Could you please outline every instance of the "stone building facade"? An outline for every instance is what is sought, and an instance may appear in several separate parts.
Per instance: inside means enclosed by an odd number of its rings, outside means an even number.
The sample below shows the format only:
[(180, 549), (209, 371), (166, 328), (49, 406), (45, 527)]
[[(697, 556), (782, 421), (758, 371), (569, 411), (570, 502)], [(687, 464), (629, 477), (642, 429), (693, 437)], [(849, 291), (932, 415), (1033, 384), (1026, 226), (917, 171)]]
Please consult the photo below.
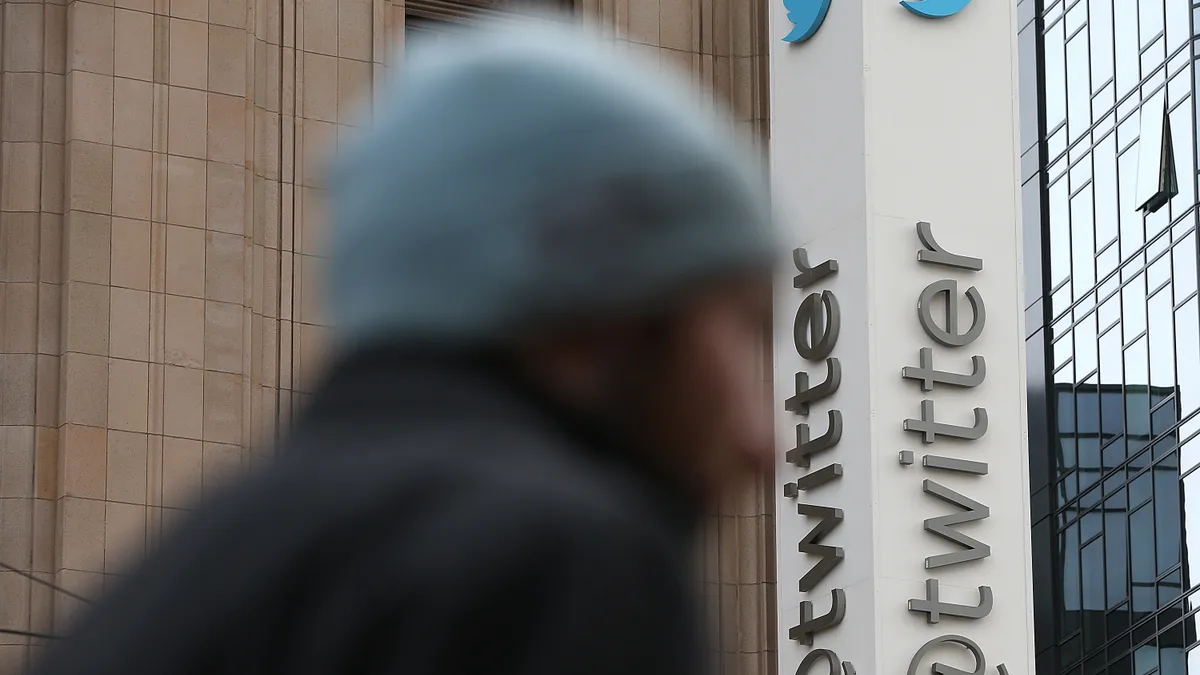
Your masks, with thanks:
[[(374, 86), (402, 56), (406, 31), (437, 30), (439, 23), (503, 8), (440, 0), (226, 0), (0, 0), (0, 609), (0, 674), (24, 672), (46, 642), (63, 631), (73, 612), (158, 542), (166, 529), (216, 485), (264, 460), (318, 378), (328, 342), (320, 298), (324, 230), (322, 160), (353, 132)], [(575, 10), (625, 49), (637, 50), (661, 65), (690, 73), (705, 96), (728, 101), (745, 133), (766, 137), (765, 4), (757, 0), (584, 0)], [(730, 500), (707, 520), (702, 553), (708, 610), (718, 630), (721, 672), (754, 675), (773, 670), (772, 499), (766, 482)], [(763, 381), (769, 392), (769, 355), (764, 354)]]

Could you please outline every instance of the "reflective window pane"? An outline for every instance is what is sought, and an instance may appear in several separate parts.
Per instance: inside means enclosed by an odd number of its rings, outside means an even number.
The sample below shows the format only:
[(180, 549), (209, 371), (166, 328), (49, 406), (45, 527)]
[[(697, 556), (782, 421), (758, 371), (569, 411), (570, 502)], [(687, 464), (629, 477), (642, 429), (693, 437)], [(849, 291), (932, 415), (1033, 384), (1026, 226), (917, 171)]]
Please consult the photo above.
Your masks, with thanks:
[[(1154, 476), (1155, 490), (1154, 504), (1155, 510), (1155, 543), (1157, 562), (1156, 575), (1162, 575), (1181, 562), (1181, 527), (1182, 503), (1177, 456), (1173, 452), (1163, 461), (1155, 464), (1151, 472)], [(1164, 599), (1160, 591), (1160, 603)], [(1167, 602), (1174, 599), (1169, 596)]]
[(1067, 42), (1066, 51), (1068, 121), (1069, 137), (1072, 141), (1079, 138), (1091, 126), (1091, 95), (1092, 91), (1089, 58), (1088, 31), (1085, 29), (1077, 33)]
[(1154, 387), (1173, 392), (1175, 381), (1175, 358), (1173, 297), (1168, 286), (1151, 298), (1148, 304), (1150, 383)]
[[(1197, 80), (1188, 43), (1192, 28), (1190, 0), (1048, 0), (1039, 7), (1042, 19), (1038, 134), (1042, 152), (1024, 157), (1021, 171), (1037, 178), (1041, 208), (1026, 210), (1038, 246), (1048, 247), (1040, 292), (1027, 294), (1027, 301), (1040, 301), (1050, 315), (1047, 328), (1027, 343), (1030, 349), (1047, 349), (1050, 356), (1030, 361), (1047, 371), (1036, 379), (1054, 388), (1052, 428), (1030, 447), (1031, 460), (1045, 452), (1043, 466), (1055, 467), (1038, 509), (1043, 534), (1036, 539), (1052, 550), (1034, 558), (1052, 569), (1035, 574), (1035, 596), (1047, 599), (1035, 616), (1038, 637), (1037, 675), (1188, 673), (1189, 651), (1200, 638), (1194, 617), (1184, 617), (1184, 606), (1200, 607), (1200, 587), (1194, 601), (1187, 591), (1200, 581), (1192, 571), (1200, 543), (1188, 511), (1199, 508), (1200, 454), (1200, 310), (1196, 224), (1197, 128), (1191, 101)], [(1142, 213), (1138, 181), (1139, 159), (1146, 159), (1142, 191), (1151, 190), (1153, 209)], [(1178, 189), (1162, 186), (1164, 154), (1172, 159)], [(1158, 119), (1162, 135), (1148, 134), (1142, 122)]]
[(1110, 134), (1098, 144), (1093, 154), (1093, 171), (1094, 215), (1096, 230), (1096, 240), (1098, 244), (1105, 245), (1118, 235), (1117, 183), (1115, 141), (1115, 134)]
[(1107, 499), (1105, 503), (1105, 545), (1107, 597), (1110, 604), (1123, 601), (1128, 597), (1128, 545), (1127, 502), (1123, 492)]
[(1196, 171), (1195, 154), (1192, 150), (1194, 126), (1191, 119), (1192, 113), (1189, 99), (1170, 112), (1170, 127), (1176, 172), (1179, 178), (1178, 183), (1179, 193), (1171, 200), (1173, 216), (1177, 217), (1185, 213), (1193, 207), (1196, 201), (1195, 182), (1192, 178)]
[[(1186, 564), (1188, 570), (1200, 570), (1200, 472), (1193, 472), (1182, 480), (1182, 499), (1184, 507), (1182, 523), (1183, 539), (1188, 557)], [(1195, 586), (1200, 580), (1193, 577), (1190, 583)]]
[[(1122, 288), (1122, 319), (1124, 339), (1127, 343), (1138, 337), (1146, 328), (1146, 292), (1144, 275), (1139, 275)], [(1141, 374), (1141, 370), (1135, 370), (1133, 374), (1126, 372), (1126, 382), (1135, 382), (1131, 378)], [(1145, 384), (1147, 380), (1143, 379), (1138, 383)]]
[(1127, 258), (1145, 243), (1144, 224), (1141, 212), (1137, 210), (1136, 195), (1138, 160), (1138, 145), (1136, 144), (1118, 157), (1118, 177), (1120, 233), (1122, 256)]
[(1113, 75), (1113, 11), (1112, 0), (1090, 0), (1089, 5), (1089, 27), (1091, 35), (1090, 43), (1092, 76), (1096, 85), (1101, 85), (1109, 80)]
[(1185, 305), (1177, 310), (1175, 318), (1177, 377), (1181, 415), (1185, 417), (1200, 407), (1200, 315), (1197, 311), (1197, 297), (1193, 296)]
[(1175, 244), (1172, 250), (1173, 274), (1173, 282), (1176, 302), (1181, 302), (1197, 289), (1197, 262), (1195, 234), (1191, 233)]
[[(1122, 97), (1140, 82), (1140, 71), (1137, 2), (1115, 0), (1114, 5), (1114, 33), (1117, 94), (1118, 98)], [(1049, 83), (1047, 89), (1047, 96), (1049, 101)]]
[(1044, 103), (1046, 126), (1052, 129), (1065, 119), (1066, 111), (1066, 78), (1065, 55), (1065, 37), (1061, 20), (1046, 31), (1044, 38), (1044, 52), (1043, 71), (1046, 82), (1044, 89)]
[(1151, 43), (1164, 29), (1163, 4), (1162, 0), (1138, 0), (1139, 12), (1140, 43), (1143, 47)]
[(1051, 188), (1049, 198), (1049, 216), (1050, 226), (1049, 230), (1050, 248), (1050, 281), (1053, 286), (1068, 277), (1071, 272), (1070, 215), (1070, 204), (1067, 180), (1061, 180)]
[(1096, 248), (1094, 234), (1092, 187), (1089, 183), (1071, 199), (1071, 213), (1070, 217), (1072, 268), (1072, 278), (1077, 300), (1092, 290), (1096, 282), (1095, 261)]
[[(1074, 350), (1077, 372), (1085, 376), (1095, 370), (1098, 365), (1098, 358), (1097, 354), (1098, 344), (1096, 330), (1096, 315), (1093, 313), (1088, 315), (1081, 321), (1077, 325), (1073, 331), (1075, 346)], [(1094, 405), (1098, 407), (1098, 401), (1094, 401)], [(1174, 374), (1172, 370), (1172, 378)]]

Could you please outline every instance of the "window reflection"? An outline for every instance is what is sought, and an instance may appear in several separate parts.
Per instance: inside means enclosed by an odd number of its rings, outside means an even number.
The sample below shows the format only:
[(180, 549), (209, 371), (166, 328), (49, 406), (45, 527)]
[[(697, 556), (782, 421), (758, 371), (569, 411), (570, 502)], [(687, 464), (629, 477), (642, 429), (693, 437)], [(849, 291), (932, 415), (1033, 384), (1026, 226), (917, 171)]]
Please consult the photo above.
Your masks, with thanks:
[(1056, 284), (1070, 276), (1071, 255), (1070, 234), (1070, 208), (1068, 188), (1068, 181), (1062, 179), (1051, 188), (1049, 198), (1049, 209), (1050, 273), (1051, 283)]
[[(1200, 658), (1193, 609), (1200, 610), (1200, 579), (1193, 581), (1193, 560), (1200, 552), (1200, 432), (1200, 314), (1196, 222), (1197, 125), (1191, 100), (1197, 79), (1190, 45), (1192, 0), (1049, 0), (1041, 4), (1040, 73), (1037, 164), (1044, 208), (1028, 210), (1046, 250), (1040, 297), (1049, 314), (1043, 342), (1031, 339), (1029, 348), (1050, 350), (1032, 363), (1045, 364), (1046, 373), (1036, 378), (1052, 387), (1045, 419), (1052, 432), (1044, 448), (1031, 447), (1031, 459), (1042, 452), (1049, 477), (1035, 508), (1035, 597), (1045, 598), (1037, 610), (1037, 675), (1200, 674)], [(1140, 154), (1159, 155), (1169, 147), (1178, 179), (1178, 189), (1146, 214), (1138, 211), (1138, 163)], [(1141, 123), (1153, 106), (1171, 133), (1168, 145), (1145, 133)]]
[[(1122, 97), (1139, 83), (1139, 56), (1137, 2), (1115, 0), (1114, 5), (1114, 37), (1117, 92), (1118, 99)], [(1046, 95), (1050, 96), (1049, 83), (1047, 83)]]
[(1091, 34), (1090, 44), (1091, 52), (1090, 64), (1094, 81), (1097, 85), (1107, 82), (1113, 75), (1113, 51), (1112, 47), (1113, 33), (1113, 8), (1111, 0), (1090, 0), (1089, 5), (1089, 27)]
[(1147, 93), (1156, 89), (1164, 83), (1166, 77), (1165, 68), (1161, 67), (1166, 57), (1165, 48), (1165, 39), (1161, 36), (1145, 47), (1140, 56), (1143, 93)]
[[(1080, 643), (1063, 644), (1083, 657), (1105, 644), (1113, 618), (1109, 608), (1128, 606), (1133, 624), (1158, 613), (1162, 604), (1178, 598), (1190, 581), (1190, 565), (1180, 568), (1185, 550), (1180, 537), (1187, 514), (1178, 454), (1171, 433), (1156, 439), (1150, 425), (1150, 410), (1177, 396), (1176, 388), (1093, 383), (1072, 387), (1057, 386), (1055, 402), (1059, 473), (1068, 477), (1059, 483), (1058, 503), (1064, 508), (1064, 524), (1057, 537), (1059, 619), (1060, 635), (1069, 636), (1080, 630)], [(1107, 471), (1103, 457), (1108, 447), (1119, 447), (1123, 435), (1135, 458), (1128, 463), (1133, 476), (1126, 487), (1091, 489)], [(1159, 658), (1157, 647), (1139, 657), (1145, 662)], [(1179, 640), (1170, 647), (1179, 653), (1169, 657), (1181, 666)]]
[(1091, 126), (1091, 86), (1089, 56), (1088, 31), (1084, 29), (1072, 36), (1066, 45), (1068, 126), (1071, 140), (1079, 138)]
[(1101, 381), (1117, 383), (1122, 382), (1123, 362), (1121, 332), (1120, 327), (1116, 326), (1103, 335), (1100, 340), (1100, 369)]
[[(1190, 233), (1177, 242), (1172, 250), (1173, 276), (1173, 284), (1175, 292), (1175, 302), (1180, 302), (1184, 300), (1197, 290), (1197, 268), (1196, 243), (1194, 233)], [(1193, 345), (1185, 345), (1186, 348)]]
[(1197, 298), (1193, 297), (1185, 305), (1176, 311), (1175, 324), (1177, 350), (1176, 354), (1177, 368), (1177, 377), (1181, 415), (1188, 416), (1200, 407), (1200, 315), (1197, 311)]
[(1094, 214), (1096, 229), (1096, 239), (1099, 244), (1105, 245), (1118, 235), (1117, 184), (1115, 153), (1115, 134), (1110, 134), (1098, 144), (1093, 157), (1094, 171)]
[(1138, 145), (1136, 143), (1118, 157), (1118, 181), (1120, 233), (1122, 256), (1127, 258), (1145, 243), (1143, 215), (1137, 210), (1135, 191), (1137, 182), (1138, 154)]
[(1173, 387), (1175, 379), (1175, 354), (1172, 293), (1169, 285), (1158, 292), (1150, 300), (1148, 305), (1150, 377), (1150, 382), (1153, 386), (1164, 387)]
[(1070, 7), (1065, 16), (1065, 32), (1069, 35), (1073, 34), (1079, 29), (1084, 26), (1087, 19), (1088, 2), (1076, 2), (1072, 4), (1067, 0)]
[(1065, 119), (1066, 111), (1065, 37), (1063, 24), (1061, 21), (1047, 29), (1044, 37), (1043, 70), (1046, 81), (1044, 89), (1044, 99), (1045, 121), (1047, 128), (1053, 129)]
[(1178, 177), (1178, 193), (1172, 200), (1172, 215), (1177, 218), (1192, 209), (1196, 201), (1195, 184), (1191, 177), (1197, 172), (1195, 154), (1192, 150), (1194, 130), (1190, 101), (1186, 100), (1170, 112), (1170, 127), (1174, 149), (1174, 159)]
[[(1095, 248), (1092, 191), (1092, 187), (1089, 183), (1071, 199), (1071, 214), (1070, 218), (1072, 265), (1072, 277), (1077, 299), (1082, 297), (1094, 287), (1096, 281), (1095, 272)], [(1085, 162), (1088, 167), (1091, 162)]]
[(1077, 372), (1087, 374), (1097, 369), (1098, 363), (1097, 350), (1098, 346), (1096, 330), (1096, 317), (1094, 313), (1087, 316), (1077, 324), (1073, 331), (1075, 343), (1075, 355)]
[[(1146, 296), (1144, 276), (1139, 274), (1122, 288), (1122, 319), (1124, 339), (1127, 343), (1140, 336), (1146, 328)], [(1131, 378), (1131, 374), (1127, 374), (1127, 378)]]
[(1166, 226), (1165, 214), (1156, 213), (1178, 193), (1178, 185), (1172, 139), (1166, 102), (1166, 89), (1160, 89), (1145, 102), (1140, 110), (1138, 171), (1135, 202), (1137, 209), (1145, 214), (1155, 214), (1147, 220), (1164, 220), (1148, 228), (1148, 236), (1152, 236)]

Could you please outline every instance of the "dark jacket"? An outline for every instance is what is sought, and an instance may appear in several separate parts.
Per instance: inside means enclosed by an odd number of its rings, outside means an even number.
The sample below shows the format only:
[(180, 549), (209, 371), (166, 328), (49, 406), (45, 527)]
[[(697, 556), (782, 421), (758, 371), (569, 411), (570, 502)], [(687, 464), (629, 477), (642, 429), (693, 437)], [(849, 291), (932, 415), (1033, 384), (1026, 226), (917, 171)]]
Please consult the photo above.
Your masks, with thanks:
[(666, 486), (615, 438), (567, 413), (497, 366), (377, 353), (352, 360), (337, 368), (302, 419), (277, 462), (205, 506), (172, 533), (140, 569), (84, 615), (69, 638), (56, 643), (41, 667), (42, 675), (141, 675), (193, 673), (629, 674), (692, 675), (701, 671), (699, 626), (688, 571), (694, 506)]

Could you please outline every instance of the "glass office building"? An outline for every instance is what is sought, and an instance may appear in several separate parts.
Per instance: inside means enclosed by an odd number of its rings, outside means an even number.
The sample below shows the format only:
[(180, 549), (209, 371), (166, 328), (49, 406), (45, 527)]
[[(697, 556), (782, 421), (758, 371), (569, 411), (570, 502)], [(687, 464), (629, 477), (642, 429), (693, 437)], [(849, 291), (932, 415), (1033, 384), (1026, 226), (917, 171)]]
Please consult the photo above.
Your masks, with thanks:
[(1020, 9), (1023, 198), (1026, 233), (1026, 302), (1037, 675), (1138, 675), (1200, 672), (1200, 653), (1188, 651), (1197, 643), (1194, 557), (1200, 554), (1200, 440), (1200, 301), (1197, 297), (1195, 56), (1192, 0), (1021, 0)]

